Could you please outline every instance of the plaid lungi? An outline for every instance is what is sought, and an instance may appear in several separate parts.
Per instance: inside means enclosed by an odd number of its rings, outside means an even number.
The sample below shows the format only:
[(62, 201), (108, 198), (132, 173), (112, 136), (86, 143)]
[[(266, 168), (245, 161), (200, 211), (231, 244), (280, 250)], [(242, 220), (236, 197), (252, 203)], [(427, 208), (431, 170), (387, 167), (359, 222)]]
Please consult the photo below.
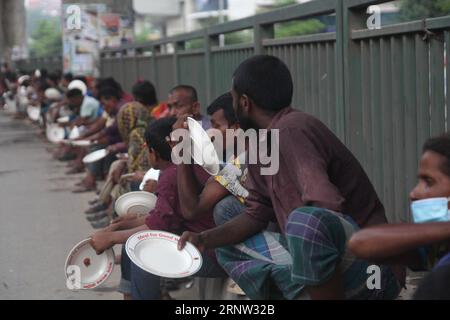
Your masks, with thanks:
[(305, 286), (318, 286), (329, 280), (338, 268), (342, 273), (346, 299), (395, 299), (400, 291), (400, 287), (389, 267), (380, 265), (381, 275), (381, 289), (370, 290), (367, 285), (369, 263), (354, 257), (348, 249), (347, 243), (353, 233), (357, 231), (358, 227), (351, 218), (329, 210), (311, 207), (304, 207), (293, 211), (289, 217), (286, 227), (286, 235), (265, 231), (250, 238), (238, 245), (223, 247), (216, 250), (219, 262), (232, 279), (237, 283), (250, 299), (294, 299), (299, 297)]

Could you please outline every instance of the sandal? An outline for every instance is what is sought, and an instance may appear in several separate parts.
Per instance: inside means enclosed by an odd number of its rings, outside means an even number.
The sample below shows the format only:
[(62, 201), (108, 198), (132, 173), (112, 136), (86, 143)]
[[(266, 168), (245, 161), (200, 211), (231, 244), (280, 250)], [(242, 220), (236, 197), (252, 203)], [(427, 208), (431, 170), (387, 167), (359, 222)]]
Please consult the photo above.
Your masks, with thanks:
[(83, 185), (80, 186), (80, 187), (72, 191), (72, 193), (78, 194), (81, 193), (93, 192), (97, 190), (96, 187), (90, 187)]
[(110, 218), (108, 217), (106, 217), (94, 222), (91, 222), (91, 226), (95, 229), (102, 229), (108, 227), (110, 224)]
[(108, 216), (105, 212), (102, 212), (98, 213), (86, 215), (86, 219), (91, 223), (98, 222), (105, 218), (108, 218)]
[(89, 202), (87, 203), (91, 206), (98, 205), (96, 204), (100, 203), (100, 199), (96, 198), (92, 200), (87, 201)]
[(86, 185), (84, 184), (84, 180), (79, 181), (81, 182), (75, 183), (75, 185), (73, 186), (78, 187)]
[(82, 173), (84, 172), (84, 168), (79, 167), (77, 168), (73, 168), (65, 173), (67, 174), (65, 175), (72, 175)]
[(99, 202), (98, 203), (92, 206), (84, 212), (86, 213), (84, 214), (92, 214), (101, 212), (107, 209), (108, 207), (109, 206), (103, 203)]

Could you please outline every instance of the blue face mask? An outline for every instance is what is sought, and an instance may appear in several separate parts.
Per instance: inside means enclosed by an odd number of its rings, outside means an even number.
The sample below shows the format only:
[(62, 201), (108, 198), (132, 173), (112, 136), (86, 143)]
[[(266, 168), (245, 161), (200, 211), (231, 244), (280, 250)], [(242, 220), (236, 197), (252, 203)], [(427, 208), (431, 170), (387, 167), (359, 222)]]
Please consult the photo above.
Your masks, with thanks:
[(415, 223), (440, 222), (450, 221), (450, 211), (448, 208), (448, 203), (450, 200), (450, 198), (431, 198), (429, 199), (414, 201), (411, 204), (411, 208), (413, 219)]

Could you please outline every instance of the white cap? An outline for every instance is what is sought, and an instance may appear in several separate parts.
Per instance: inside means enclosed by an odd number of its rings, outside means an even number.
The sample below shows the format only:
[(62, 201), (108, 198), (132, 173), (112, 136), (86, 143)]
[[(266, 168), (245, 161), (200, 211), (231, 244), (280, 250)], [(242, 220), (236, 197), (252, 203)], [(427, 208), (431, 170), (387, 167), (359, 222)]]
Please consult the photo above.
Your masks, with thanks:
[(79, 80), (73, 80), (68, 86), (68, 90), (77, 89), (78, 89), (83, 93), (81, 94), (86, 95), (87, 91), (87, 87), (85, 83), (83, 81)]
[(45, 96), (47, 99), (54, 100), (60, 100), (62, 99), (62, 95), (61, 94), (57, 89), (53, 88), (50, 88), (45, 91)]
[(24, 76), (19, 77), (18, 81), (19, 85), (22, 85), (24, 81), (26, 81), (30, 79), (30, 76), (26, 75), (22, 75)]
[(41, 77), (41, 73), (39, 69), (37, 69), (34, 74), (36, 78), (40, 78)]

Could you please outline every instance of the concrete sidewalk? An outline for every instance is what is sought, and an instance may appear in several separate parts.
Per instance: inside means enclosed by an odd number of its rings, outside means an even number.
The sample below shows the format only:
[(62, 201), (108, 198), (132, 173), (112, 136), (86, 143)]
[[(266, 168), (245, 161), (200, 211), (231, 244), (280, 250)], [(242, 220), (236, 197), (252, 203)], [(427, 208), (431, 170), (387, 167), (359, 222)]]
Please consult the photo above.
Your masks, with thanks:
[(73, 292), (67, 289), (65, 283), (64, 263), (69, 250), (78, 242), (91, 235), (93, 231), (83, 214), (88, 200), (92, 198), (93, 194), (76, 195), (71, 193), (74, 184), (77, 180), (64, 174), (66, 170), (65, 164), (52, 160), (46, 148), (50, 145), (38, 136), (39, 129), (24, 120), (13, 120), (0, 110), (0, 275), (0, 299), (121, 299), (121, 295), (114, 291), (121, 273), (118, 266), (104, 288), (98, 290)]
[[(85, 291), (70, 291), (65, 286), (64, 263), (69, 250), (78, 242), (90, 236), (94, 231), (86, 220), (83, 213), (87, 206), (87, 201), (95, 197), (95, 193), (73, 194), (74, 184), (84, 175), (66, 176), (66, 163), (55, 161), (46, 150), (50, 145), (43, 137), (39, 137), (39, 129), (25, 120), (13, 120), (0, 110), (0, 275), (0, 299), (63, 299), (110, 300), (123, 298), (116, 290), (120, 279), (120, 266), (116, 265), (113, 274), (101, 288)], [(190, 289), (183, 287), (170, 295), (177, 299), (198, 299), (198, 279)], [(410, 299), (423, 275), (413, 273), (408, 277), (407, 288), (398, 299)], [(243, 298), (225, 293), (221, 298), (232, 299), (241, 299)], [(121, 254), (120, 245), (114, 248), (116, 254)]]

